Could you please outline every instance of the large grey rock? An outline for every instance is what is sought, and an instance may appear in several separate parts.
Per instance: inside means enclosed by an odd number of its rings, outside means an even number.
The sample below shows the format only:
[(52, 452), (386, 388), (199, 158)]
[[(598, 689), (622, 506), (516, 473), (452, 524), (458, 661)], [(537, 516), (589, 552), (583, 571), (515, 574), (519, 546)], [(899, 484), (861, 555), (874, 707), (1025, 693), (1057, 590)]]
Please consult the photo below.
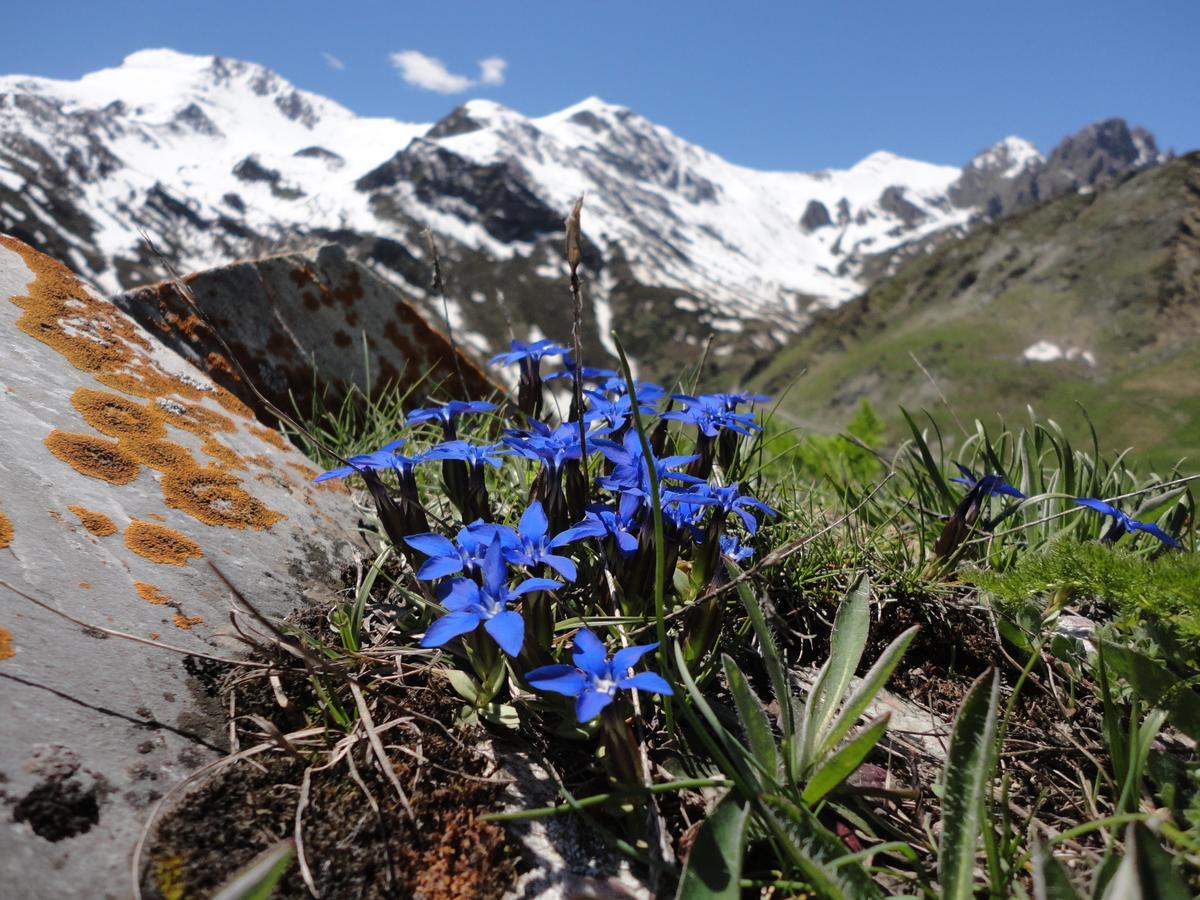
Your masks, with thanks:
[[(263, 613), (279, 618), (309, 599), (328, 598), (351, 554), (356, 512), (345, 493), (312, 489), (307, 461), (274, 432), (257, 425), (247, 409), (73, 277), (65, 267), (11, 238), (0, 238), (0, 579), (87, 623), (200, 652), (230, 656), (237, 646), (219, 633), (229, 629), (230, 596), (207, 563), (215, 562)], [(128, 897), (132, 848), (153, 801), (225, 749), (222, 709), (213, 708), (186, 657), (78, 627), (0, 587), (0, 895), (25, 898)]]
[[(327, 245), (315, 249), (243, 261), (188, 275), (185, 279), (206, 317), (218, 328), (239, 362), (274, 404), (285, 411), (293, 410), (293, 397), (302, 410), (311, 409), (314, 369), (335, 404), (352, 384), (365, 391), (390, 383), (419, 384), (424, 391), (440, 384), (445, 395), (478, 399), (499, 390), (499, 386), (416, 310), (397, 289), (362, 265), (349, 259), (341, 246)], [(172, 281), (167, 281), (115, 295), (114, 302), (158, 337), (252, 407), (257, 401), (239, 378), (218, 342), (185, 302)]]

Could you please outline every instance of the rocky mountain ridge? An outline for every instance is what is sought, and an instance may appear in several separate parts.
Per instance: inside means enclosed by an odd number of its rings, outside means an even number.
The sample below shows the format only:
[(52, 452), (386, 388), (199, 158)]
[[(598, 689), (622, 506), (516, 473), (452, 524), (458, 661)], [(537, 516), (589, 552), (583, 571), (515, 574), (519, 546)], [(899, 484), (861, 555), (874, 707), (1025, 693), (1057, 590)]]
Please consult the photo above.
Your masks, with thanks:
[(586, 196), (584, 227), (589, 274), (586, 342), (591, 350), (605, 350), (613, 322), (634, 333), (628, 343), (635, 357), (655, 356), (665, 369), (693, 359), (709, 334), (719, 335), (712, 361), (735, 372), (803, 327), (814, 309), (850, 300), (903, 257), (1058, 191), (1085, 188), (1103, 178), (1160, 161), (1152, 136), (1115, 119), (1079, 133), (1044, 158), (1027, 142), (1007, 137), (959, 170), (876, 152), (847, 170), (764, 172), (736, 166), (620, 106), (591, 98), (558, 113), (533, 119), (493, 102), (473, 100), (431, 125), (361, 117), (252, 63), (151, 49), (73, 82), (18, 76), (0, 77), (0, 228), (53, 253), (112, 291), (161, 278), (161, 268), (138, 236), (143, 231), (180, 270), (201, 269), (235, 258), (327, 242), (339, 243), (441, 318), (441, 304), (428, 295), (430, 264), (422, 229), (435, 234), (452, 279), (448, 306), (456, 335), (482, 354), (506, 342), (510, 320), (517, 332), (565, 333), (560, 239), (563, 216), (578, 193)]

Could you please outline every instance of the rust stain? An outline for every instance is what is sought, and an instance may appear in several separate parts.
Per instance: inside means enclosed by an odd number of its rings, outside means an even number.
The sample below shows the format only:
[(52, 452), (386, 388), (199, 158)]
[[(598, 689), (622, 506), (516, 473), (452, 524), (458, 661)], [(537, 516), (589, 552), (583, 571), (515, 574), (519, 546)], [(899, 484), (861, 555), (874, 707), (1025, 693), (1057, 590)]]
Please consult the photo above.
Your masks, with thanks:
[(10, 520), (3, 512), (0, 512), (0, 549), (6, 548), (10, 545), (14, 535), (14, 530)]
[(55, 429), (44, 440), (45, 445), (57, 457), (85, 475), (119, 485), (126, 484), (134, 480), (140, 471), (139, 463), (116, 442), (81, 433), (66, 432)]
[(71, 402), (86, 422), (101, 433), (114, 437), (129, 435), (141, 435), (150, 438), (163, 437), (165, 433), (161, 415), (117, 394), (80, 387), (72, 394)]
[(167, 472), (162, 479), (162, 490), (168, 506), (181, 509), (206, 524), (234, 528), (264, 529), (287, 517), (271, 509), (242, 489), (240, 479), (227, 473), (209, 468)]
[(171, 603), (171, 599), (156, 586), (147, 582), (135, 581), (134, 587), (139, 597), (152, 605), (167, 605)]
[(12, 645), (12, 634), (4, 627), (0, 625), (0, 661), (8, 659), (14, 656), (14, 651)]
[(69, 505), (68, 510), (78, 517), (80, 521), (87, 531), (99, 537), (111, 536), (117, 532), (118, 528), (111, 518), (100, 512), (91, 510), (79, 505)]
[(134, 519), (125, 531), (125, 543), (130, 550), (156, 563), (184, 566), (189, 558), (201, 558), (203, 554), (199, 545), (181, 533), (165, 526)]
[(174, 616), (173, 621), (176, 627), (183, 630), (190, 630), (193, 626), (204, 623), (202, 617), (198, 616), (193, 616), (189, 617), (177, 612)]

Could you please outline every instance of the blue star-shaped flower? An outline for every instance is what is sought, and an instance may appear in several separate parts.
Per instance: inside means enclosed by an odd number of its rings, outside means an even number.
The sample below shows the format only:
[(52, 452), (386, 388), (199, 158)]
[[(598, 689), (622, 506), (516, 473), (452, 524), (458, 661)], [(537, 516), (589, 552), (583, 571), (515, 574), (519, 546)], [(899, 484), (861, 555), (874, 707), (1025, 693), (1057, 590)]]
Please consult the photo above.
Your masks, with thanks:
[(738, 413), (728, 408), (723, 395), (703, 395), (696, 397), (683, 394), (673, 394), (671, 398), (684, 404), (684, 409), (665, 412), (663, 418), (697, 426), (701, 433), (710, 438), (714, 437), (724, 428), (747, 436), (754, 430), (761, 430), (749, 413)]
[(628, 557), (635, 553), (639, 544), (638, 535), (641, 525), (642, 497), (637, 494), (628, 493), (620, 495), (617, 510), (600, 504), (591, 505), (588, 509), (585, 520), (600, 530), (600, 534), (607, 534), (612, 536), (622, 557)]
[(513, 452), (523, 457), (541, 462), (553, 477), (557, 477), (568, 460), (579, 460), (582, 454), (578, 427), (577, 423), (564, 423), (554, 428), (536, 420), (530, 420), (530, 431), (510, 431), (501, 440)]
[(511, 343), (511, 350), (498, 354), (491, 359), (490, 365), (508, 366), (514, 363), (530, 362), (536, 365), (542, 359), (549, 356), (566, 356), (569, 352), (568, 348), (559, 345), (550, 340), (546, 339), (528, 343), (513, 339)]
[(605, 532), (603, 528), (585, 520), (551, 538), (548, 534), (548, 520), (541, 502), (534, 499), (522, 515), (517, 528), (517, 543), (505, 549), (505, 557), (509, 562), (531, 567), (545, 564), (568, 581), (574, 582), (577, 577), (577, 567), (571, 559), (551, 552), (570, 543), (588, 537), (602, 536)]
[(1175, 549), (1183, 549), (1182, 543), (1155, 524), (1142, 522), (1134, 519), (1122, 511), (1103, 501), (1092, 498), (1073, 498), (1073, 502), (1092, 509), (1112, 518), (1114, 523), (1109, 532), (1105, 534), (1103, 540), (1110, 543), (1114, 542), (1126, 533), (1144, 532), (1152, 535), (1163, 543)]
[[(607, 459), (615, 464), (611, 474), (597, 479), (601, 486), (616, 493), (632, 492), (644, 497), (650, 497), (649, 470), (638, 434), (632, 430), (625, 435), (622, 444), (599, 438), (594, 443)], [(701, 479), (671, 470), (686, 465), (698, 457), (694, 455), (680, 455), (656, 458), (651, 455), (660, 484), (667, 480), (696, 484), (701, 483)]]
[(664, 503), (679, 503), (710, 506), (723, 515), (731, 513), (736, 514), (743, 522), (751, 535), (757, 532), (758, 520), (750, 510), (754, 509), (767, 516), (776, 516), (777, 512), (761, 501), (747, 495), (742, 495), (736, 485), (714, 486), (703, 484), (688, 492), (669, 492), (664, 495)]
[(563, 664), (540, 667), (527, 673), (526, 681), (537, 690), (556, 693), (576, 699), (576, 715), (579, 723), (586, 723), (597, 717), (602, 710), (613, 702), (617, 690), (637, 689), (668, 696), (674, 695), (671, 686), (658, 674), (645, 671), (629, 677), (628, 672), (644, 655), (659, 647), (657, 643), (628, 647), (617, 651), (609, 662), (603, 643), (588, 628), (583, 628), (575, 635), (574, 666)]
[(314, 477), (313, 481), (318, 483), (337, 478), (342, 478), (361, 473), (364, 470), (376, 471), (387, 470), (395, 470), (405, 474), (414, 466), (427, 458), (424, 453), (411, 457), (402, 456), (394, 451), (405, 444), (403, 439), (393, 441), (370, 453), (351, 456), (346, 460), (350, 465), (333, 468)]
[(459, 573), (474, 577), (481, 571), (483, 561), (488, 548), (498, 538), (505, 553), (520, 543), (515, 532), (509, 526), (488, 523), (478, 520), (459, 530), (454, 542), (437, 533), (426, 533), (411, 535), (405, 538), (406, 543), (427, 557), (416, 574), (417, 579), (431, 580)]
[(721, 555), (736, 563), (741, 562), (753, 556), (754, 550), (741, 544), (737, 535), (727, 534), (723, 534), (720, 539), (720, 549)]
[(557, 589), (563, 582), (542, 578), (530, 578), (510, 589), (507, 585), (507, 568), (503, 558), (502, 542), (497, 536), (488, 547), (482, 565), (482, 586), (469, 578), (456, 578), (445, 584), (440, 592), (441, 603), (449, 611), (431, 624), (419, 644), (426, 648), (442, 646), (455, 637), (473, 631), (481, 624), (506, 654), (516, 656), (520, 653), (524, 636), (524, 622), (519, 613), (507, 608), (518, 597), (531, 591)]
[(980, 478), (976, 478), (972, 471), (959, 463), (954, 463), (961, 473), (963, 477), (950, 477), (950, 481), (964, 484), (970, 489), (978, 488), (977, 496), (986, 496), (994, 494), (1001, 494), (1024, 500), (1026, 496), (1019, 490), (1004, 481), (1002, 476), (994, 474), (986, 474)]
[(453, 400), (439, 406), (415, 409), (406, 414), (406, 419), (409, 424), (431, 421), (441, 425), (448, 441), (454, 440), (455, 421), (462, 414), (493, 411), (496, 407), (494, 403), (483, 401), (465, 401)]

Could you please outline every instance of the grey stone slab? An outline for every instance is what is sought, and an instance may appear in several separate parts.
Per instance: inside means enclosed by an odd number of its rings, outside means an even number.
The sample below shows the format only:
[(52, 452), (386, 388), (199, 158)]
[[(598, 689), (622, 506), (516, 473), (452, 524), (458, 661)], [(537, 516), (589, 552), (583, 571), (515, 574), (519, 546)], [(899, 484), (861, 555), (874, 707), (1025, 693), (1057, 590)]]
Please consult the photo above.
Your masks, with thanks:
[[(300, 453), (254, 420), (249, 411), (53, 260), (12, 239), (0, 237), (0, 515), (0, 579), (87, 623), (200, 652), (233, 656), (238, 646), (227, 637), (231, 597), (207, 563), (217, 564), (262, 612), (277, 619), (306, 603), (331, 597), (352, 554), (357, 514), (347, 494), (311, 487), (312, 469)], [(154, 801), (225, 749), (224, 717), (182, 656), (81, 628), (0, 587), (0, 894), (10, 898), (128, 897), (132, 848)]]

